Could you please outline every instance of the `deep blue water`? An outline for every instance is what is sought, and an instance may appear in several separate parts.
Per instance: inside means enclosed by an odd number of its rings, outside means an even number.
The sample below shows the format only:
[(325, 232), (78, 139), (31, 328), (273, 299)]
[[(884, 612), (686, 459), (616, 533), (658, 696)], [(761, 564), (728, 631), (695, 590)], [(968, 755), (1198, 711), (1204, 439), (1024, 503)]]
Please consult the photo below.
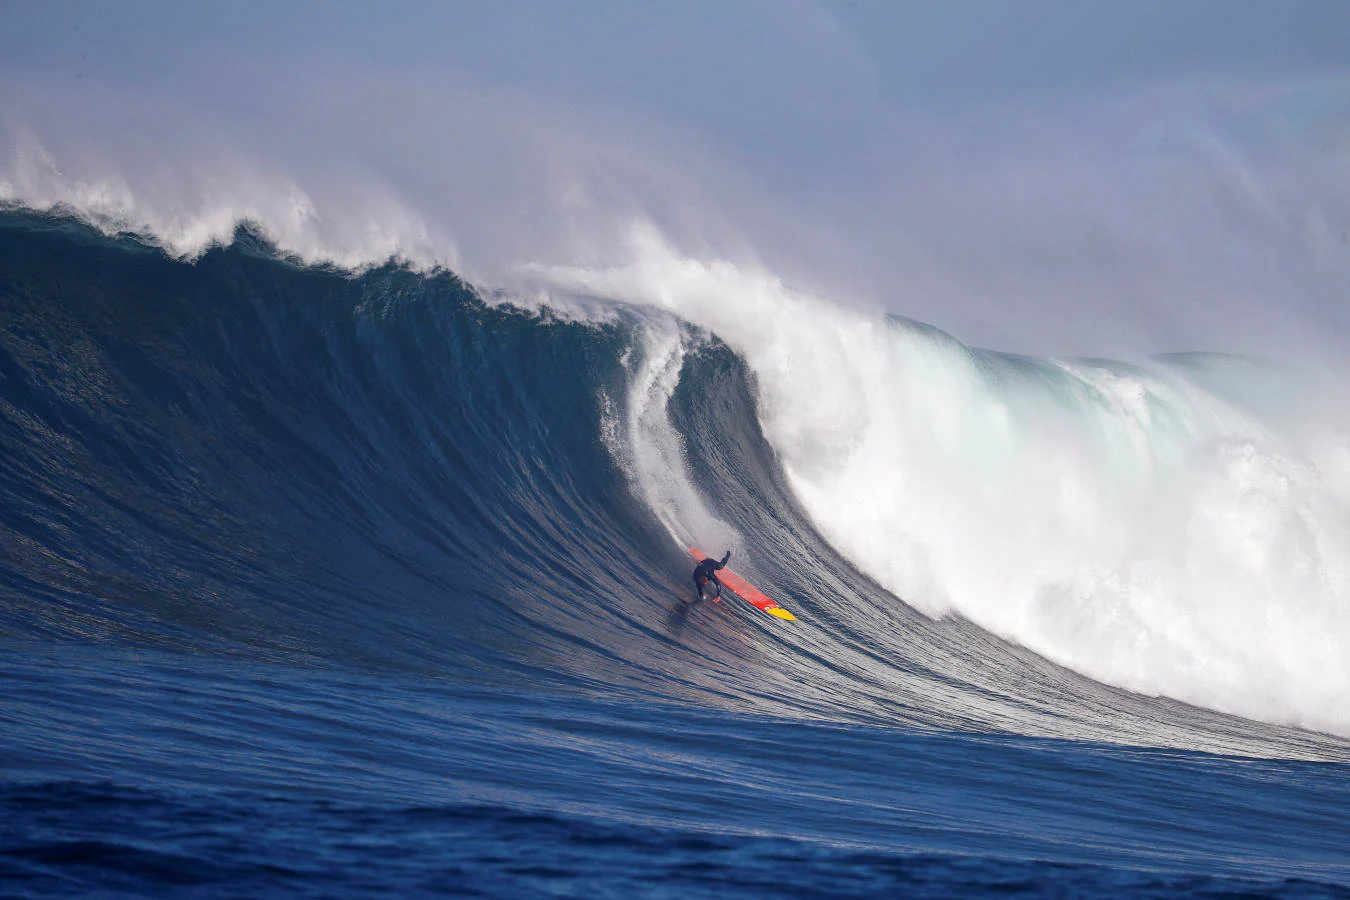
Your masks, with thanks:
[(68, 220), (10, 212), (0, 218), (0, 895), (476, 895), (494, 896), (1350, 896), (1350, 744), (1336, 737), (1258, 723), (1098, 684), (960, 621), (922, 618), (833, 555), (795, 503), (756, 423), (754, 381), (731, 351), (714, 342), (687, 359), (670, 410), (707, 503), (751, 542), (745, 572), (801, 618), (781, 624), (738, 602), (685, 607), (689, 562), (634, 493), (605, 443), (606, 403), (627, 392), (642, 312), (626, 310), (595, 326), (489, 305), (450, 274), (420, 275), (392, 265), (357, 277), (287, 262), (249, 234), (188, 264), (130, 238), (109, 239)]

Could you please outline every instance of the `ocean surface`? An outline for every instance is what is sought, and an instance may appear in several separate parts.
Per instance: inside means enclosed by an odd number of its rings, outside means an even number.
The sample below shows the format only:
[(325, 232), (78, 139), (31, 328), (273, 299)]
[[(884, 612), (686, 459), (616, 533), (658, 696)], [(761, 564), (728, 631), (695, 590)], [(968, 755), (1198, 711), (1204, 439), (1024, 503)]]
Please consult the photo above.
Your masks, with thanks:
[[(969, 896), (1350, 897), (1350, 720), (1346, 652), (1349, 472), (1331, 403), (1290, 403), (1285, 373), (1253, 361), (1189, 354), (1140, 363), (1040, 360), (969, 349), (920, 323), (812, 310), (735, 307), (707, 279), (652, 300), (611, 274), (553, 273), (551, 302), (529, 302), (393, 263), (355, 273), (290, 260), (247, 228), (194, 260), (176, 259), (142, 237), (105, 234), (61, 214), (0, 212), (0, 896), (964, 897)], [(720, 556), (799, 618), (778, 622), (734, 598), (691, 605), (689, 544)]]

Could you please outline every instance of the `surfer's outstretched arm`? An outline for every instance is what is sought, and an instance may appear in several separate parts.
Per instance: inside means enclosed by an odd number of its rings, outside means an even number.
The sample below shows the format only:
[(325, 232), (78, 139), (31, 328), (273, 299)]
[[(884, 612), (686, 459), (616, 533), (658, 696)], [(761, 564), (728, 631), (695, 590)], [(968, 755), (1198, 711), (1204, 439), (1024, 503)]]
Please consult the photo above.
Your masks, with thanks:
[(711, 566), (708, 574), (711, 581), (718, 585), (719, 595), (723, 586), (720, 580), (717, 578), (716, 571), (725, 567), (731, 554), (729, 549), (720, 562), (715, 563)]

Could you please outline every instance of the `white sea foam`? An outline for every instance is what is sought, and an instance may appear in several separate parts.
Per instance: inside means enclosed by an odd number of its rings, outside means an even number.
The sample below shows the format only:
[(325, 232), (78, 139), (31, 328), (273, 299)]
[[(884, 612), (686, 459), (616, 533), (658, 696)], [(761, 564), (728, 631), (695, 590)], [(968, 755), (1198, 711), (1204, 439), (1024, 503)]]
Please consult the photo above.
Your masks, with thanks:
[(646, 227), (634, 234), (632, 264), (607, 270), (559, 269), (552, 274), (567, 287), (658, 306), (711, 330), (746, 358), (759, 384), (761, 423), (803, 505), (832, 543), (865, 572), (928, 615), (958, 614), (1090, 676), (1144, 693), (1160, 694), (1241, 715), (1350, 733), (1350, 433), (1324, 405), (1267, 416), (1216, 396), (1174, 368), (1024, 359), (974, 351), (939, 333), (839, 306), (789, 289), (766, 271), (682, 257)]

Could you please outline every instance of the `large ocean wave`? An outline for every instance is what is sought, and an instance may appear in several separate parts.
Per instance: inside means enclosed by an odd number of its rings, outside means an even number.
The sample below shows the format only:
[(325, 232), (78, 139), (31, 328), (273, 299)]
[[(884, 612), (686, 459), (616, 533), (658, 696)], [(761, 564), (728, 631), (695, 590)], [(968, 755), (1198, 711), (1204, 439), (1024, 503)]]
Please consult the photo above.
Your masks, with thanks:
[[(191, 653), (260, 656), (313, 665), (435, 672), (467, 681), (521, 681), (821, 720), (1057, 736), (1266, 755), (1343, 756), (1343, 742), (1284, 725), (1344, 732), (1348, 465), (1333, 395), (1268, 365), (1216, 356), (1170, 358), (1148, 366), (1013, 357), (975, 350), (918, 323), (855, 311), (787, 289), (767, 273), (686, 259), (643, 232), (628, 267), (535, 271), (543, 296), (477, 291), (449, 273), (388, 264), (355, 273), (291, 260), (247, 227), (192, 261), (177, 261), (140, 237), (104, 235), (69, 218), (14, 210), (3, 214), (0, 337), (4, 633), (14, 636), (169, 646)], [(687, 610), (688, 543), (735, 550), (735, 566), (801, 617), (785, 627), (737, 604)]]

